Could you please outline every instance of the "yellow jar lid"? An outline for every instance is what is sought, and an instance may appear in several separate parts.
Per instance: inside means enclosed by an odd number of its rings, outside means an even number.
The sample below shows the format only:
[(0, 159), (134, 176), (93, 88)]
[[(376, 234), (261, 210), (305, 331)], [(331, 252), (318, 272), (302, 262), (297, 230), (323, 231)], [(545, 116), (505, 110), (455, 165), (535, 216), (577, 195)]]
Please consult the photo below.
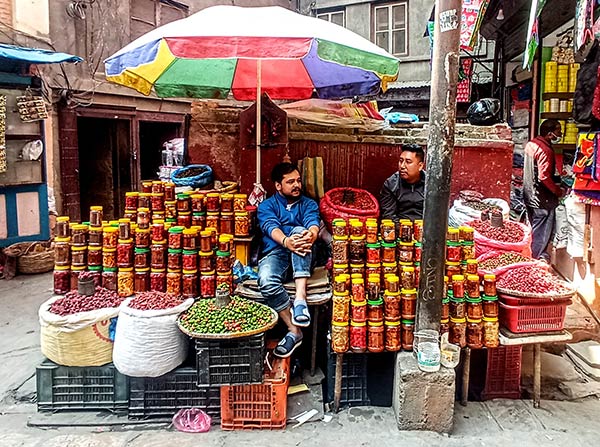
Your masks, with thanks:
[(131, 272), (133, 271), (133, 267), (128, 267), (124, 268), (120, 268), (118, 269), (119, 273), (123, 272), (127, 273), (125, 272)]
[(494, 280), (496, 279), (496, 275), (492, 274), (487, 274), (485, 275), (484, 276), (484, 280)]
[(348, 240), (348, 236), (346, 236), (334, 235), (333, 238), (334, 240), (339, 241), (346, 241)]
[(69, 237), (56, 237), (55, 240), (55, 242), (70, 242), (71, 238)]
[(54, 270), (64, 271), (69, 270), (70, 270), (71, 267), (67, 265), (68, 266), (61, 266), (55, 265)]
[(250, 214), (246, 211), (239, 211), (235, 213), (235, 216), (238, 217), (246, 217)]
[(397, 291), (396, 292), (392, 292), (386, 289), (384, 293), (384, 295), (391, 296), (397, 296), (401, 293)]
[(376, 227), (378, 226), (377, 221), (371, 220), (367, 220), (366, 224), (364, 224), (368, 227)]
[[(177, 212), (178, 216), (187, 216), (191, 215), (191, 211), (186, 211), (188, 212)], [(164, 212), (161, 212), (161, 214), (164, 214)], [(158, 215), (158, 212), (157, 213)]]
[(239, 193), (234, 195), (234, 198), (239, 199), (243, 199), (247, 198), (247, 194)]
[(421, 224), (421, 225), (423, 224), (423, 220), (421, 219), (417, 219), (413, 222), (416, 224)]
[(366, 301), (359, 301), (351, 300), (351, 305), (357, 307), (367, 306), (366, 305)]
[(478, 283), (479, 279), (479, 276), (477, 275), (467, 275), (467, 280), (472, 281), (477, 281)]
[(333, 293), (334, 296), (342, 296), (344, 297), (349, 295), (349, 293), (348, 291), (340, 292), (334, 290)]
[(103, 252), (112, 253), (116, 251), (116, 248), (103, 247)]
[(402, 294), (412, 295), (412, 294), (416, 295), (417, 293), (417, 292), (416, 288), (411, 289), (407, 289), (403, 288), (401, 291)]
[(151, 230), (149, 228), (147, 229), (139, 228), (135, 228), (135, 232), (138, 233), (150, 233)]
[(164, 273), (165, 271), (165, 269), (156, 269), (152, 268), (151, 271), (151, 273)]
[(477, 259), (467, 259), (466, 262), (468, 264), (476, 264), (477, 266), (478, 262)]
[(150, 210), (150, 209), (146, 207), (141, 207), (137, 209), (137, 213), (144, 212), (148, 213)]
[(162, 193), (151, 193), (151, 196), (154, 197), (162, 197), (165, 195)]
[(56, 218), (57, 221), (64, 222), (66, 221), (67, 223), (70, 219), (69, 216), (60, 216)]
[(222, 212), (221, 215), (221, 217), (231, 217), (233, 216), (233, 212)]
[(186, 235), (196, 235), (197, 233), (197, 229), (187, 228), (183, 230), (183, 234)]
[(71, 249), (73, 251), (82, 251), (87, 250), (87, 246), (72, 246)]
[[(354, 327), (362, 327), (366, 326), (366, 322), (357, 322), (351, 321), (350, 325)], [(365, 303), (366, 305), (366, 302)]]
[(485, 317), (485, 316), (482, 318), (484, 322), (498, 322), (498, 317)]
[(404, 247), (412, 246), (410, 247), (414, 246), (414, 243), (412, 242), (404, 242), (400, 241), (399, 244), (401, 246), (406, 246)]
[(150, 268), (148, 267), (144, 268), (136, 268), (135, 271), (136, 273), (140, 272), (138, 273), (145, 273), (150, 271)]
[(219, 197), (219, 193), (210, 193), (206, 194), (206, 197), (215, 198)]
[(184, 274), (197, 274), (197, 269), (189, 270), (185, 270), (184, 268), (183, 273)]
[(467, 317), (466, 320), (469, 323), (481, 323), (482, 320), (480, 319), (472, 319)]
[(352, 280), (352, 284), (364, 284), (364, 279), (361, 275), (360, 277), (353, 277)]
[(181, 270), (177, 269), (167, 269), (167, 271), (168, 273), (181, 274)]
[(350, 239), (354, 241), (364, 240), (366, 237), (366, 235), (352, 235), (351, 234)]
[(215, 274), (215, 270), (210, 270), (212, 271), (202, 272), (201, 271), (201, 275), (208, 276), (213, 275)]
[(129, 191), (131, 192), (126, 192), (126, 197), (135, 197), (139, 196), (139, 192), (133, 191)]
[(446, 264), (446, 266), (460, 266), (460, 262), (447, 261)]
[(342, 269), (346, 269), (348, 268), (348, 264), (347, 263), (339, 264), (335, 264), (334, 262), (333, 267), (334, 268)]
[(449, 322), (449, 318), (445, 318), (447, 319), (442, 319), (440, 322), (443, 324), (447, 324)]
[(71, 266), (71, 270), (74, 271), (84, 271), (86, 268), (86, 266)]
[(332, 321), (332, 326), (341, 327), (347, 327), (349, 324), (349, 322), (340, 322)]
[(450, 227), (449, 227), (447, 231), (449, 235), (450, 234), (455, 234), (459, 233), (459, 229), (458, 228)]
[(414, 272), (415, 270), (416, 269), (412, 266), (403, 266), (403, 269), (402, 270), (411, 273), (409, 272)]
[(350, 224), (351, 224), (352, 227), (362, 227), (363, 225), (363, 223), (359, 220), (351, 220)]
[(221, 193), (221, 198), (226, 200), (233, 199), (233, 195), (229, 193), (223, 193), (222, 195)]
[(400, 321), (385, 321), (385, 326), (392, 326), (397, 327), (395, 326), (400, 326)]
[(452, 280), (455, 281), (463, 281), (464, 279), (464, 275), (452, 275)]
[(165, 239), (158, 241), (153, 240), (152, 243), (152, 245), (165, 245), (167, 242), (167, 240)]
[(368, 324), (368, 326), (372, 326), (377, 327), (383, 326), (383, 322), (375, 322), (369, 321)]
[(382, 262), (383, 267), (397, 267), (397, 263), (396, 262), (388, 263), (384, 262), (383, 264)]
[(368, 268), (379, 268), (381, 267), (381, 263), (367, 263), (366, 266)]
[(103, 209), (103, 207), (101, 206), (97, 206), (98, 205), (94, 206), (90, 206), (90, 211), (102, 211)]
[(73, 230), (78, 231), (84, 231), (88, 229), (88, 226), (83, 224), (74, 224), (72, 228)]
[(139, 196), (144, 197), (151, 197), (151, 193), (149, 193), (141, 192), (139, 195)]
[(97, 251), (102, 250), (102, 246), (89, 246), (88, 249), (90, 251)]
[(347, 226), (347, 224), (345, 220), (341, 219), (334, 219), (333, 224), (335, 226)]
[(207, 216), (210, 217), (219, 217), (219, 212), (207, 212)]
[(212, 251), (206, 252), (200, 251), (199, 254), (199, 256), (208, 257), (213, 256), (214, 252)]
[(350, 263), (350, 267), (353, 268), (364, 268), (365, 266), (364, 264), (360, 263)]
[(450, 318), (450, 321), (454, 323), (466, 323), (466, 319), (464, 317), (462, 318)]
[(118, 243), (121, 244), (129, 244), (133, 243), (133, 239), (129, 238), (130, 239), (118, 239)]
[(352, 273), (350, 276), (351, 279), (360, 278), (361, 278), (364, 276), (360, 273)]

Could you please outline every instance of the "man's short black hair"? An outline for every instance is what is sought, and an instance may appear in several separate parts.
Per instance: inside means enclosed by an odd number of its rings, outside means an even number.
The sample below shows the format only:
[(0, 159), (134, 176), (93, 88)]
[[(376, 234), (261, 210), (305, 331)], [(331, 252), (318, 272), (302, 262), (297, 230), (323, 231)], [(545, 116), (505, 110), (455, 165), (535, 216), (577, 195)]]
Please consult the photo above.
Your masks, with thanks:
[(421, 162), (424, 162), (425, 156), (424, 149), (423, 151), (422, 147), (416, 144), (405, 144), (407, 145), (402, 145), (402, 152), (406, 151), (413, 152), (418, 160)]
[(281, 183), (284, 176), (291, 173), (295, 171), (299, 171), (298, 167), (294, 163), (284, 162), (276, 165), (273, 169), (271, 173), (271, 180), (276, 183)]
[(543, 137), (547, 136), (550, 133), (555, 131), (559, 126), (560, 128), (560, 124), (557, 120), (553, 119), (548, 119), (541, 123), (539, 131), (539, 135)]

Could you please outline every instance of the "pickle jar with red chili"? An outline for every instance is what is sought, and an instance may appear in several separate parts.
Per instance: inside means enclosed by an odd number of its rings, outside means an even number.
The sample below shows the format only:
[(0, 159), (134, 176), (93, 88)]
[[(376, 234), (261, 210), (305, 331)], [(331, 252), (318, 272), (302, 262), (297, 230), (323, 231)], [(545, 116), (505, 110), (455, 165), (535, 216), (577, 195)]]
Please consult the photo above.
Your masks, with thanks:
[(378, 242), (378, 225), (377, 220), (367, 220), (366, 224), (365, 222), (366, 242), (368, 244), (374, 244)]
[(143, 248), (147, 248), (150, 246), (151, 240), (151, 231), (150, 229), (146, 229), (136, 228), (135, 231), (135, 246), (138, 247)]
[(133, 267), (134, 244), (132, 239), (122, 240), (120, 239), (117, 246), (117, 266), (120, 268), (124, 268)]
[(367, 301), (355, 301), (354, 298), (351, 302), (351, 318), (352, 322), (363, 323), (367, 321)]
[(233, 213), (229, 212), (222, 212), (220, 217), (219, 226), (219, 234), (229, 234), (233, 235), (235, 231), (234, 217)]
[(200, 272), (200, 294), (202, 298), (210, 298), (215, 297), (216, 293), (216, 279), (215, 270), (210, 270), (212, 271)]
[(231, 257), (230, 253), (217, 251), (216, 256), (217, 254), (216, 261), (216, 269), (217, 273), (225, 273), (231, 270)]
[(413, 238), (413, 224), (411, 220), (407, 219), (403, 219), (399, 221), (399, 233), (400, 233), (398, 238), (400, 241), (405, 243), (412, 242)]
[(102, 275), (102, 287), (109, 290), (113, 291), (117, 291), (117, 268), (103, 268)]
[(220, 210), (220, 195), (217, 193), (207, 193), (205, 203), (206, 207), (206, 211), (210, 213), (218, 213)]
[(171, 270), (182, 270), (182, 250), (168, 249), (167, 260), (167, 268)]
[(150, 291), (165, 292), (166, 290), (166, 274), (165, 269), (151, 269), (150, 278)]
[(191, 209), (193, 213), (200, 213), (205, 212), (204, 199), (204, 195), (202, 194), (192, 194), (191, 197)]
[(350, 331), (349, 335), (350, 341), (350, 350), (355, 353), (364, 353), (367, 348), (367, 328), (365, 322), (360, 322), (352, 320), (350, 323)]
[(385, 321), (385, 350), (391, 352), (398, 352), (401, 348), (401, 327), (399, 322)]
[(181, 296), (181, 285), (182, 275), (181, 270), (168, 269), (166, 279), (166, 293), (173, 296)]
[(381, 261), (381, 245), (378, 243), (366, 243), (366, 262), (369, 264), (379, 264)]
[(137, 269), (136, 267), (134, 275), (134, 292), (137, 293), (149, 291), (150, 285), (150, 268), (145, 268)]
[(384, 337), (384, 327), (382, 322), (368, 322), (368, 326), (367, 337), (368, 339), (367, 348), (369, 352), (378, 353), (383, 351), (385, 347)]
[(395, 225), (393, 221), (389, 219), (385, 219), (381, 221), (380, 231), (381, 237), (384, 242), (395, 243), (396, 237)]
[(485, 275), (484, 276), (484, 294), (487, 296), (495, 296), (497, 295), (496, 286), (496, 276), (493, 274), (487, 274)]
[(184, 250), (197, 250), (197, 230), (192, 228), (187, 228), (182, 230), (183, 238), (182, 246)]
[(137, 210), (138, 206), (138, 201), (139, 193), (137, 192), (126, 192), (125, 197), (125, 209), (134, 211)]
[(196, 298), (198, 295), (198, 274), (197, 270), (193, 269), (194, 270), (183, 270), (182, 281), (182, 294), (184, 298)]
[(176, 199), (177, 202), (176, 207), (177, 213), (178, 213), (185, 212), (183, 213), (191, 212), (191, 200), (189, 195), (185, 194), (177, 194)]
[(150, 257), (150, 248), (140, 248), (136, 247), (134, 251), (134, 266), (136, 270), (141, 269), (148, 268), (150, 265), (149, 259)]
[(183, 270), (196, 270), (198, 266), (198, 253), (194, 250), (183, 250), (182, 257), (182, 266)]

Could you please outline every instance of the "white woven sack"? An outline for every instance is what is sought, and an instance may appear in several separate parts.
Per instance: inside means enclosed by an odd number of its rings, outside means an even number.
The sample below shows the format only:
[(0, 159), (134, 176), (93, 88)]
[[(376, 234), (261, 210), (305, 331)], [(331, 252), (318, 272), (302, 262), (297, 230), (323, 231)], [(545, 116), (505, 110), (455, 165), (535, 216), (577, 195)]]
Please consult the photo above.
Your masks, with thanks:
[(182, 363), (188, 355), (188, 337), (180, 331), (176, 323), (177, 317), (194, 303), (193, 299), (188, 299), (176, 307), (160, 310), (149, 310), (145, 311), (129, 308), (128, 304), (134, 298), (128, 298), (121, 306), (116, 331), (113, 352), (113, 362), (118, 371), (126, 375), (134, 377), (158, 377), (171, 371)]

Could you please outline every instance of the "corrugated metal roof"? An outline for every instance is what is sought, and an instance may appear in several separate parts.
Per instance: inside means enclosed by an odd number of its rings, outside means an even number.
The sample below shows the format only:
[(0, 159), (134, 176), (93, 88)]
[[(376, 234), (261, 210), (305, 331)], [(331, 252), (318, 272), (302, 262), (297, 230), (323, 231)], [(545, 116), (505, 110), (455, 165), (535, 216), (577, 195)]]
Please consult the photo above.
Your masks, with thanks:
[(425, 80), (423, 81), (400, 81), (392, 82), (388, 84), (388, 89), (399, 89), (416, 88), (431, 87), (431, 80)]

